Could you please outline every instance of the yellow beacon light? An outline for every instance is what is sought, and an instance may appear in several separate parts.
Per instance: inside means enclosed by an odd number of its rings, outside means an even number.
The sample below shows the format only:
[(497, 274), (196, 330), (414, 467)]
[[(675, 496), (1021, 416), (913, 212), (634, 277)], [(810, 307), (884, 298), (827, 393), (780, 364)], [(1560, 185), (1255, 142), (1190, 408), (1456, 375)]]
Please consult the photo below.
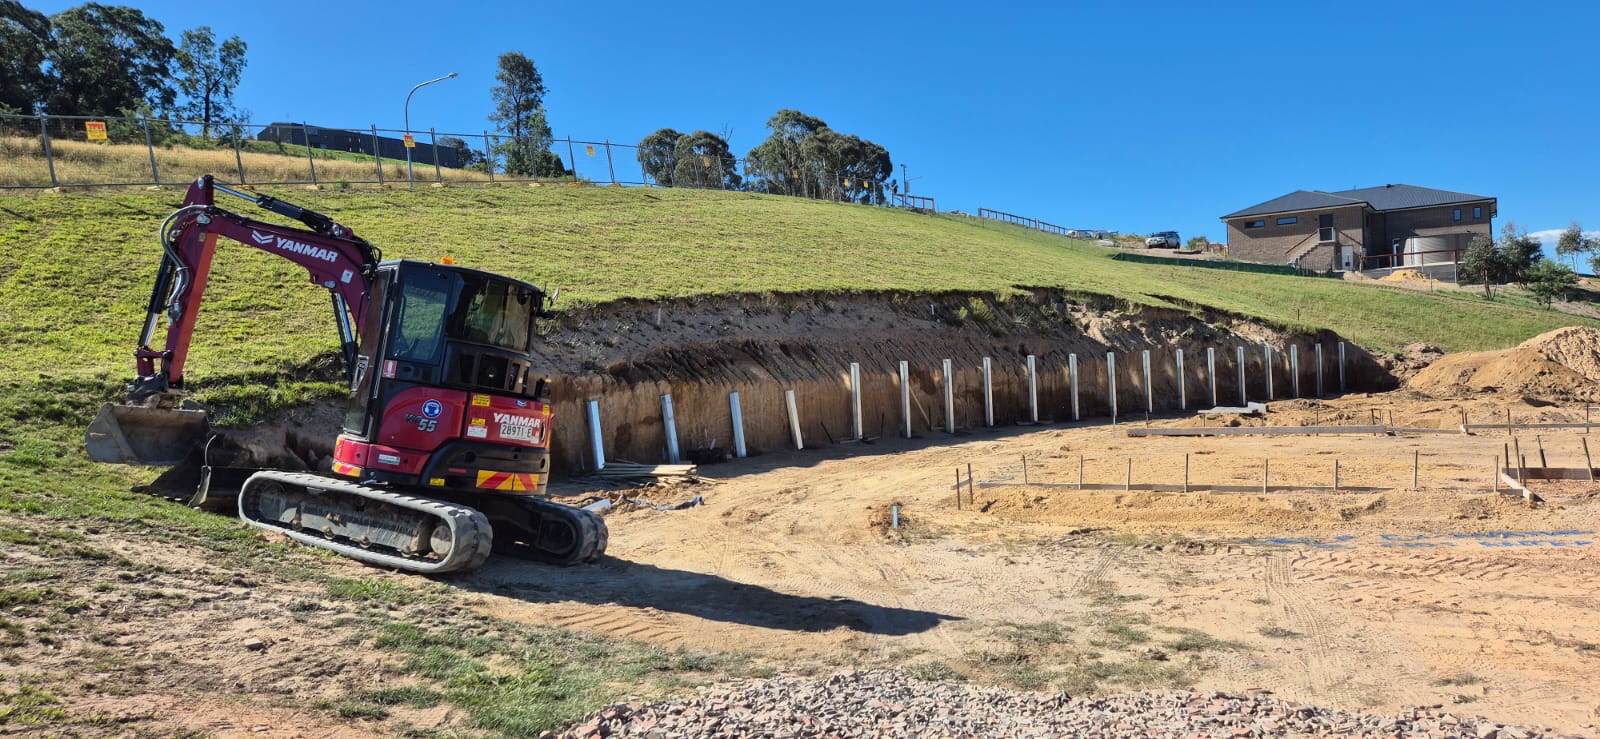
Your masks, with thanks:
[(455, 261), (453, 257), (447, 256), (441, 258), (441, 264), (446, 265), (454, 265)]

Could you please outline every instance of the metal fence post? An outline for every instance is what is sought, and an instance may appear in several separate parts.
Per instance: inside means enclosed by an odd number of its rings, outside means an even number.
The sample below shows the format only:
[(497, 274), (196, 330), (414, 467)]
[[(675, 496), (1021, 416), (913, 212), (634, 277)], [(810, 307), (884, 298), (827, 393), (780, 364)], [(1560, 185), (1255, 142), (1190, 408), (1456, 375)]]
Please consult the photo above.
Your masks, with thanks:
[(485, 145), (485, 168), (488, 172), (490, 183), (494, 182), (495, 169), (493, 155), (493, 150), (490, 143), (490, 138), (486, 131), (482, 131)]
[(244, 168), (242, 162), (241, 144), (240, 141), (243, 132), (241, 126), (235, 126), (233, 131), (232, 142), (236, 157), (236, 164), (238, 168), (238, 181), (241, 185), (246, 184), (246, 180)]
[(148, 155), (151, 168), (153, 181), (156, 185), (160, 185), (159, 171), (153, 149), (153, 143), (151, 134), (147, 119), (141, 118), (140, 121), (146, 142)]
[(39, 113), (39, 119), (41, 130), (41, 138), (47, 163), (49, 170), (52, 188), (60, 187), (53, 161), (53, 153), (49, 138), (47, 116), (43, 113)]
[(431, 152), (435, 167), (436, 173), (436, 182), (442, 183), (442, 176), (439, 157), (436, 132), (435, 128), (430, 127), (430, 140), (432, 149)]
[(566, 138), (569, 150), (568, 165), (570, 170), (573, 174), (573, 182), (577, 181), (575, 154), (572, 140), (570, 135)]
[(317, 178), (315, 169), (313, 149), (309, 137), (309, 125), (303, 121), (302, 127), (303, 138), (307, 152), (311, 179), (311, 184), (317, 185)]
[(379, 142), (375, 124), (371, 126), (372, 146), (377, 177), (378, 185), (384, 184)]
[(611, 184), (616, 184), (616, 180), (612, 158), (611, 146), (608, 139), (605, 142), (606, 153)]

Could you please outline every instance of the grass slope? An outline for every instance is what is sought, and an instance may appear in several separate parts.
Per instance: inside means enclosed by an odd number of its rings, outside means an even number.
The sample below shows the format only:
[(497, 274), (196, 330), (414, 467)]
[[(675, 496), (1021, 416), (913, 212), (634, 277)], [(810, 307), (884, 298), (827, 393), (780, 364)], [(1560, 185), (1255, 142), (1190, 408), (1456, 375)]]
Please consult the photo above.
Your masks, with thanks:
[[(1420, 340), (1451, 350), (1499, 349), (1576, 319), (1568, 315), (1504, 301), (1490, 302), (1464, 293), (1421, 293), (1382, 285), (1111, 261), (1110, 251), (1082, 242), (973, 220), (753, 194), (682, 190), (546, 187), (532, 188), (317, 192), (279, 189), (271, 193), (331, 215), (382, 248), (386, 257), (455, 258), (462, 264), (497, 271), (561, 289), (564, 301), (601, 302), (618, 298), (804, 290), (1006, 291), (1014, 286), (1052, 286), (1155, 306), (1203, 305), (1290, 326), (1329, 328), (1372, 349), (1391, 349)], [(0, 197), (0, 364), (13, 379), (47, 368), (51, 377), (122, 375), (159, 255), (155, 231), (182, 193), (166, 191)], [(244, 372), (334, 347), (325, 298), (290, 264), (236, 244), (223, 244), (202, 318), (193, 366), (197, 374)], [(237, 200), (227, 206), (249, 214), (255, 207)]]

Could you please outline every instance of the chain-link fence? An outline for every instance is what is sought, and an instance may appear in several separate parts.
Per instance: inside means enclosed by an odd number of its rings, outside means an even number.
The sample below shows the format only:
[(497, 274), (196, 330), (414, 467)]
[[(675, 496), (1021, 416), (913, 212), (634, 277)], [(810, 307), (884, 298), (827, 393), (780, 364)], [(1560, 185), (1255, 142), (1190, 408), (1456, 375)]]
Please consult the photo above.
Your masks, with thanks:
[(691, 154), (643, 163), (639, 146), (568, 138), (542, 142), (490, 132), (448, 133), (433, 129), (329, 128), (302, 122), (276, 122), (266, 125), (198, 122), (150, 118), (0, 115), (0, 189), (24, 189), (185, 184), (206, 173), (242, 184), (318, 184), (338, 187), (356, 184), (425, 185), (430, 183), (563, 182), (628, 186), (665, 186), (748, 191), (881, 206), (894, 205), (934, 211), (930, 197), (913, 204), (882, 182), (883, 175), (803, 165), (769, 166), (752, 159)]

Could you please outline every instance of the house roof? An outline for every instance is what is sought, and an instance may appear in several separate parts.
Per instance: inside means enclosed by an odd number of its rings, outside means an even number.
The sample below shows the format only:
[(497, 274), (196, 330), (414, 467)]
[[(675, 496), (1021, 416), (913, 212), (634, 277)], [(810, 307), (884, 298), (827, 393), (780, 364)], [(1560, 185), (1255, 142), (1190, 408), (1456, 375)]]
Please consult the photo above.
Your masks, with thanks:
[(1403, 184), (1391, 184), (1378, 187), (1362, 188), (1333, 192), (1301, 190), (1225, 215), (1223, 219), (1318, 209), (1348, 205), (1365, 205), (1377, 211), (1386, 211), (1490, 200), (1495, 198)]
[(1291, 193), (1224, 216), (1225, 219), (1246, 216), (1298, 211), (1361, 204), (1365, 201), (1319, 191), (1298, 190)]

